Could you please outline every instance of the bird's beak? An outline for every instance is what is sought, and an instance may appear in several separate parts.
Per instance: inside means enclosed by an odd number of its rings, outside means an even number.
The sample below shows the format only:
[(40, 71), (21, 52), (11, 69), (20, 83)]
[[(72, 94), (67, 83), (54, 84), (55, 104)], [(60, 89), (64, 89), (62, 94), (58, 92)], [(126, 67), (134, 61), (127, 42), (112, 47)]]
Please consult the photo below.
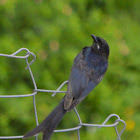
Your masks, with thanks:
[(92, 34), (91, 35), (92, 37), (97, 44), (98, 42), (97, 36), (96, 36)]

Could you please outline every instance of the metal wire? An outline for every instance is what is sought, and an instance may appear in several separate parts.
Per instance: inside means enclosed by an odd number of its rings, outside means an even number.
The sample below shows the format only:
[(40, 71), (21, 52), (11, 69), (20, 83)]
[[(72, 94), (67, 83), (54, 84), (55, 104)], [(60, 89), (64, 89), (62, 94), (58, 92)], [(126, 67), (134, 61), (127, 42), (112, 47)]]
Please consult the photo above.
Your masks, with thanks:
[[(24, 97), (28, 97), (32, 96), (33, 98), (34, 114), (35, 112), (36, 125), (38, 125), (38, 119), (36, 105), (35, 95), (39, 92), (37, 91), (42, 92), (53, 93), (52, 96), (53, 97), (58, 93), (66, 93), (66, 91), (60, 91), (63, 86), (68, 83), (68, 81), (64, 81), (58, 88), (57, 90), (52, 90), (38, 89), (32, 72), (30, 67), (32, 63), (36, 60), (36, 55), (32, 52), (31, 52), (26, 48), (21, 48), (12, 54), (8, 55), (9, 54), (0, 54), (0, 56), (8, 57), (12, 58), (25, 59), (27, 65), (26, 69), (28, 69), (31, 77), (32, 83), (33, 81), (34, 88), (33, 93), (29, 94), (17, 95), (0, 95), (0, 98), (15, 98)], [(65, 132), (78, 130), (77, 131), (78, 140), (80, 140), (80, 129), (82, 126), (99, 127), (97, 128), (106, 127), (114, 127), (117, 135), (117, 140), (121, 140), (121, 136), (124, 131), (126, 127), (126, 122), (121, 119), (120, 118), (118, 115), (114, 114), (109, 115), (106, 119), (102, 124), (92, 124), (82, 123), (82, 121), (78, 112), (75, 107), (74, 109), (76, 114), (78, 118), (79, 122), (78, 126), (76, 127), (65, 129), (58, 130), (54, 130), (54, 132)], [(0, 136), (0, 139), (19, 139), (23, 137), (24, 136)], [(119, 134), (117, 127), (117, 126), (120, 122), (123, 123), (124, 126)], [(105, 124), (113, 117), (116, 117), (116, 119), (114, 123), (109, 125)], [(18, 56), (18, 53), (22, 51), (26, 51), (26, 54), (23, 56)], [(28, 59), (31, 54), (33, 56), (33, 60), (29, 62), (28, 63)], [(37, 135), (35, 136), (35, 140), (38, 140)]]

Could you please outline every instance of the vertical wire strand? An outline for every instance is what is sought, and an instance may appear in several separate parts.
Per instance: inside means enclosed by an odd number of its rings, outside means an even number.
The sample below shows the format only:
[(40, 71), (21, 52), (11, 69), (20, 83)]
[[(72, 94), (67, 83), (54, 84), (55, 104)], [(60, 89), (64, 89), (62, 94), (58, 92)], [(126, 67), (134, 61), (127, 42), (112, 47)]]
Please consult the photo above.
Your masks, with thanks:
[[(35, 97), (36, 93), (33, 97), (33, 103), (35, 116), (36, 123), (37, 127), (39, 125), (37, 111), (36, 106), (36, 102)], [(28, 68), (31, 76), (34, 87), (34, 90), (37, 90), (37, 86), (35, 80), (31, 69), (30, 66)], [(28, 58), (26, 58), (26, 62), (28, 66), (29, 65), (28, 60)], [(35, 136), (35, 140), (38, 140), (38, 136)], [(37, 94), (37, 91), (36, 92)]]
[(77, 130), (78, 140), (80, 140), (80, 130), (79, 129)]
[[(75, 107), (74, 109), (79, 121), (79, 125), (83, 124), (82, 123), (80, 116), (78, 113), (77, 109)], [(77, 132), (78, 140), (80, 140), (80, 130), (78, 128)]]

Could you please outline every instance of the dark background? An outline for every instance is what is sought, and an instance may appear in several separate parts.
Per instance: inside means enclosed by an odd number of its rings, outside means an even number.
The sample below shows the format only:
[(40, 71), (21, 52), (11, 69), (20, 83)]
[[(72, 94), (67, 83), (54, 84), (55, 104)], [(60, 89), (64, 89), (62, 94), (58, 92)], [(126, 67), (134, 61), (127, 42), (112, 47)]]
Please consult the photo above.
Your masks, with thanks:
[[(0, 53), (10, 54), (21, 48), (25, 47), (36, 54), (37, 59), (31, 66), (38, 88), (43, 89), (55, 89), (64, 81), (68, 79), (74, 57), (80, 52), (83, 47), (91, 45), (93, 40), (90, 35), (93, 34), (104, 38), (108, 43), (110, 47), (109, 68), (103, 80), (89, 95), (77, 108), (83, 122), (90, 123), (97, 123), (101, 124), (109, 114), (116, 113), (126, 122), (127, 126), (125, 131), (122, 136), (122, 140), (135, 140), (140, 139), (140, 78), (139, 74), (140, 70), (140, 14), (139, 10), (140, 2), (139, 0), (107, 0), (109, 1), (101, 0), (0, 0)], [(0, 98), (0, 136), (18, 135), (22, 135), (36, 126), (33, 107), (33, 101), (32, 97), (24, 98)], [(9, 58), (0, 57), (0, 95), (13, 95), (28, 94), (33, 92), (33, 85), (28, 70), (25, 70), (26, 65), (25, 60), (21, 60)], [(51, 93), (38, 93), (36, 97), (37, 107), (39, 122), (41, 122), (57, 104), (65, 94), (59, 93), (53, 98), (51, 97)], [(111, 128), (105, 128), (83, 127), (80, 130), (81, 140), (111, 140), (116, 139), (115, 129)], [(68, 128), (77, 126), (78, 120), (74, 112), (74, 110), (66, 115), (58, 127), (59, 128)], [(60, 133), (55, 133), (52, 138), (54, 140), (57, 138), (57, 140), (65, 139), (70, 140), (76, 140), (77, 136), (76, 131), (72, 132)], [(121, 124), (118, 127), (119, 131), (124, 126)], [(114, 123), (115, 118), (110, 121), (110, 123)], [(66, 85), (65, 87), (61, 90), (66, 90)], [(21, 53), (23, 56), (25, 53)]]

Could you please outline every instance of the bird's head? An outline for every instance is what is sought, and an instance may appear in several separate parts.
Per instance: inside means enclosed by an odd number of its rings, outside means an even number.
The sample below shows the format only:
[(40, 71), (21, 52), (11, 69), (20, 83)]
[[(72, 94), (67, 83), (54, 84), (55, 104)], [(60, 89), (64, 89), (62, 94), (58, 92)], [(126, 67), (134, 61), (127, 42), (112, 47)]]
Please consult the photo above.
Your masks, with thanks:
[(103, 38), (99, 37), (96, 36), (92, 34), (93, 35), (91, 35), (94, 40), (94, 41), (91, 47), (98, 53), (100, 53), (102, 55), (106, 56), (107, 59), (109, 55), (109, 45), (108, 44)]

